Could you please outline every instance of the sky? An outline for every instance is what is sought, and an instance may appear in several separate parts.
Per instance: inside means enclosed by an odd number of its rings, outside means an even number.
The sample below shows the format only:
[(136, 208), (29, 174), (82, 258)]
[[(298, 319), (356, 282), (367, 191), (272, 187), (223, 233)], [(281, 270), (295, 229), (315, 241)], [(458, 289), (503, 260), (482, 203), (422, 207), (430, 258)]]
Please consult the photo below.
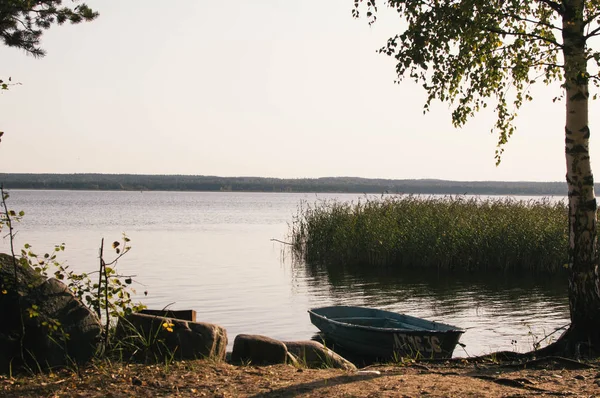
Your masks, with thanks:
[[(402, 23), (395, 13), (383, 9), (374, 25), (352, 18), (353, 0), (242, 0), (220, 1), (192, 0), (94, 0), (85, 2), (101, 14), (94, 22), (54, 27), (45, 33), (41, 42), (48, 55), (35, 59), (22, 51), (0, 46), (0, 77), (20, 83), (0, 95), (0, 131), (6, 132), (0, 144), (0, 173), (98, 173), (167, 174), (309, 178), (336, 176), (400, 179), (436, 178), (448, 180), (563, 181), (566, 173), (564, 151), (564, 103), (552, 103), (552, 98), (561, 93), (559, 85), (537, 88), (534, 99), (519, 112), (516, 135), (507, 143), (501, 166), (495, 166), (496, 135), (489, 132), (495, 120), (493, 112), (480, 113), (460, 130), (452, 127), (449, 104), (436, 103), (425, 116), (421, 110), (426, 97), (422, 87), (408, 80), (395, 84), (394, 60), (375, 51), (391, 36), (401, 31)], [(600, 159), (600, 146), (594, 139), (596, 103), (590, 103), (591, 159)]]

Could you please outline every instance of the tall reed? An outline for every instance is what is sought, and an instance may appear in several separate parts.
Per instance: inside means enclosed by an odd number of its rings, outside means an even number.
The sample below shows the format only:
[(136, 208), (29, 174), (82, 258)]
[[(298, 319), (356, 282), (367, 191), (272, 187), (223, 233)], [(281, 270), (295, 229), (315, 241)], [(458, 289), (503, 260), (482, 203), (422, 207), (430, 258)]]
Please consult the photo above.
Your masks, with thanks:
[(472, 271), (477, 270), (530, 271), (548, 273), (558, 272), (567, 262), (568, 228), (566, 203), (547, 200), (483, 199), (460, 196), (426, 197), (409, 195), (385, 197), (380, 199), (366, 198), (357, 202), (323, 201), (312, 204), (302, 202), (292, 224), (290, 232), (294, 253), (309, 263), (325, 264), (329, 266), (429, 267)]

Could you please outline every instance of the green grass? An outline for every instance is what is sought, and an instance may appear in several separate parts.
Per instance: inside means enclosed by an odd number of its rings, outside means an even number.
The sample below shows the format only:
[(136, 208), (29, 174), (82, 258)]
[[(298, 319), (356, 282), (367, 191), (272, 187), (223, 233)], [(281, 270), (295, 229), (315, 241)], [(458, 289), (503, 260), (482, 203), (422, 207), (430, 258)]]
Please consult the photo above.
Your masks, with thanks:
[(523, 270), (546, 273), (559, 272), (567, 262), (568, 230), (567, 205), (563, 202), (552, 202), (547, 199), (538, 200), (492, 199), (469, 198), (461, 196), (445, 197), (393, 196), (379, 199), (366, 198), (357, 202), (323, 201), (314, 204), (302, 203), (292, 224), (290, 233), (294, 253), (308, 263), (324, 264), (330, 267), (364, 266), (387, 267), (415, 267), (473, 271), (500, 270), (504, 271)]

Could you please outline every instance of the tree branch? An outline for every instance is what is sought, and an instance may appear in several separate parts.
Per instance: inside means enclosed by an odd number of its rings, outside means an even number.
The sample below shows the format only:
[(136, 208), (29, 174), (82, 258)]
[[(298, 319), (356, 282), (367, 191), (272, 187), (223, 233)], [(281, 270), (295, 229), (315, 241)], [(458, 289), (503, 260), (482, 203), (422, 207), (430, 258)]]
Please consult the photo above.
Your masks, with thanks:
[(293, 245), (293, 243), (291, 243), (283, 241), (273, 238), (269, 240), (272, 241), (287, 245)]
[(589, 39), (589, 38), (597, 35), (600, 31), (600, 26), (594, 29), (586, 35), (585, 34), (584, 39)]
[(564, 10), (562, 5), (561, 4), (551, 0), (538, 0), (538, 2), (545, 4), (549, 7), (555, 11), (559, 14), (562, 15), (564, 14)]
[[(32, 31), (32, 28), (26, 24), (18, 18), (14, 17), (13, 20), (16, 21), (22, 25), (26, 31)], [(14, 28), (17, 30), (18, 30), (18, 28)]]
[(600, 16), (600, 12), (597, 12), (599, 13), (594, 14), (588, 18), (589, 19), (584, 20), (584, 25), (588, 25), (590, 23), (598, 17)]
[(563, 45), (559, 43), (555, 40), (545, 37), (532, 33), (525, 33), (511, 32), (500, 29), (498, 29), (491, 27), (483, 27), (483, 29), (489, 32), (504, 35), (522, 37), (537, 39), (556, 46), (562, 49)]
[(505, 13), (497, 13), (498, 16), (511, 18), (516, 20), (542, 26), (544, 26), (553, 30), (563, 31), (561, 30), (563, 29), (559, 27), (548, 23), (537, 20), (533, 20), (528, 18), (522, 17), (518, 15)]

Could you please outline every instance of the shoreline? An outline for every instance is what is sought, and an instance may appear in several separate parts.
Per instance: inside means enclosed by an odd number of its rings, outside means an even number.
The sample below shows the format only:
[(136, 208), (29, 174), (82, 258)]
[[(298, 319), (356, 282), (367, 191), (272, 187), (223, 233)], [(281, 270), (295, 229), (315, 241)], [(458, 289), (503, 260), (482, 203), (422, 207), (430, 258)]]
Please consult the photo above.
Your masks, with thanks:
[(253, 366), (238, 366), (206, 360), (185, 361), (154, 365), (97, 362), (88, 367), (30, 376), (0, 377), (0, 395), (26, 397), (52, 396), (69, 397), (129, 397), (133, 396), (224, 397), (414, 397), (422, 396), (437, 397), (462, 396), (493, 397), (530, 397), (563, 395), (578, 396), (597, 396), (599, 391), (598, 362), (579, 362), (549, 358), (523, 370), (510, 362), (496, 362), (491, 359), (474, 361), (457, 361), (435, 364), (409, 361), (392, 366), (388, 365), (371, 366), (357, 372), (334, 369), (304, 369), (289, 365)]
[(517, 196), (567, 196), (566, 182), (514, 181), (459, 181), (432, 179), (395, 179), (348, 177), (294, 178), (249, 177), (230, 177), (191, 175), (98, 174), (92, 173), (73, 174), (12, 173), (0, 173), (0, 183), (7, 189), (55, 190), (124, 191), (213, 192), (306, 193), (359, 194), (407, 194), (430, 195), (494, 195)]

